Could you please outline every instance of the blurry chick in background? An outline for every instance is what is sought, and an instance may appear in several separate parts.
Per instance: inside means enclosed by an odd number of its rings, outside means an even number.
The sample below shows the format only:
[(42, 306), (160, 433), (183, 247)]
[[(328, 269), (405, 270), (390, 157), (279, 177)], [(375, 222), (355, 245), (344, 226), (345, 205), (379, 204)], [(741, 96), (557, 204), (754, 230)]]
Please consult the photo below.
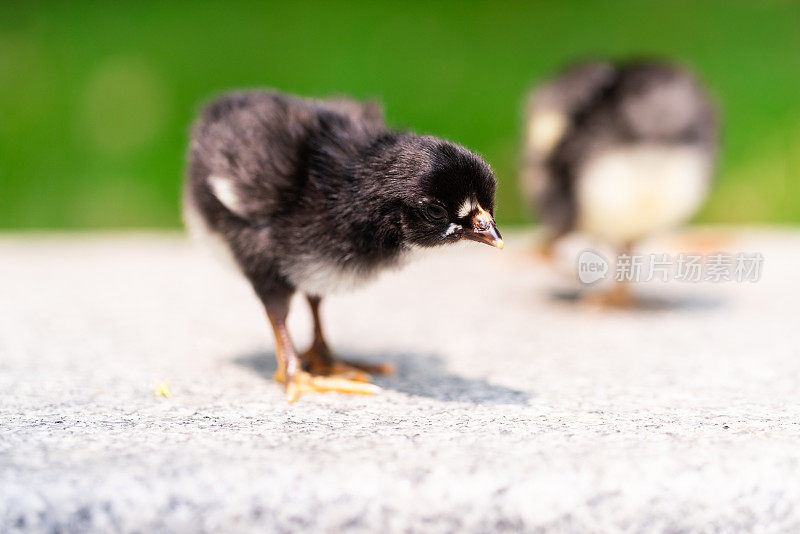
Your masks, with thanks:
[[(370, 394), (380, 389), (368, 383), (369, 373), (391, 373), (390, 366), (341, 361), (332, 354), (323, 334), (319, 311), (321, 299), (330, 293), (351, 289), (368, 281), (384, 269), (401, 265), (412, 249), (434, 247), (469, 240), (504, 247), (493, 218), (496, 181), (487, 163), (465, 148), (438, 138), (391, 130), (385, 125), (379, 106), (343, 98), (323, 100), (302, 99), (264, 90), (227, 94), (208, 104), (193, 129), (184, 199), (185, 220), (193, 233), (217, 238), (251, 284), (263, 304), (274, 331), (278, 364), (275, 379), (285, 384), (287, 399), (292, 403), (301, 393), (329, 391)], [(307, 296), (314, 322), (314, 340), (307, 352), (298, 356), (286, 325), (290, 298), (298, 290)]]
[[(679, 66), (662, 61), (633, 61), (619, 64), (598, 61), (577, 64), (536, 88), (529, 97), (526, 113), (527, 123), (521, 186), (527, 199), (537, 210), (545, 229), (542, 251), (548, 257), (557, 239), (573, 231), (583, 232), (603, 241), (623, 253), (629, 253), (639, 240), (683, 224), (698, 211), (708, 193), (712, 178), (717, 142), (716, 121), (710, 100), (691, 73)], [(603, 298), (603, 304), (626, 305), (630, 302), (629, 286), (618, 282)]]

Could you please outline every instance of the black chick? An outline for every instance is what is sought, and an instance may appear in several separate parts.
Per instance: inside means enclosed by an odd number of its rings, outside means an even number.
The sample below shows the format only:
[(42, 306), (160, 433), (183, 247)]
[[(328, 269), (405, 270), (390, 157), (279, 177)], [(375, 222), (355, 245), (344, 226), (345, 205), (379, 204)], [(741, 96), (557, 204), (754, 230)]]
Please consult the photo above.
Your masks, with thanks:
[[(391, 367), (335, 360), (325, 341), (319, 319), (319, 303), (326, 294), (359, 286), (386, 268), (400, 266), (412, 249), (438, 246), (466, 239), (503, 247), (493, 216), (496, 181), (490, 168), (481, 158), (461, 146), (437, 138), (390, 130), (384, 123), (379, 105), (342, 98), (323, 100), (302, 99), (273, 92), (255, 91), (227, 94), (208, 104), (193, 128), (184, 198), (185, 217), (190, 227), (220, 238), (264, 305), (275, 334), (278, 364), (275, 379), (286, 384), (287, 399), (292, 403), (300, 394), (315, 391), (335, 391), (370, 394), (380, 389), (368, 383), (369, 373), (391, 372)], [(285, 324), (291, 297), (297, 290), (306, 294), (314, 317), (314, 340), (309, 351), (298, 357)]]
[[(536, 205), (547, 232), (545, 251), (549, 252), (554, 240), (572, 231), (584, 231), (627, 253), (638, 240), (686, 221), (698, 210), (707, 195), (711, 181), (717, 143), (716, 121), (709, 98), (691, 73), (679, 66), (662, 61), (640, 60), (618, 64), (602, 61), (584, 63), (571, 67), (533, 91), (528, 103), (522, 186), (531, 204)], [(617, 285), (613, 294), (624, 305), (628, 299), (627, 287)]]

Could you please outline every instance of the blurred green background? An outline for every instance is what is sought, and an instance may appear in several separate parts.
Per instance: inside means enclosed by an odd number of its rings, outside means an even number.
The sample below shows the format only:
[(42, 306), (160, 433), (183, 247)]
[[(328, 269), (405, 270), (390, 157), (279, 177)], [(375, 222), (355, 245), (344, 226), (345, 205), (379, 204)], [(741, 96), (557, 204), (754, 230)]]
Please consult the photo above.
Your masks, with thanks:
[(653, 54), (677, 58), (693, 65), (710, 88), (723, 115), (724, 133), (719, 178), (711, 200), (699, 219), (706, 222), (800, 222), (800, 4), (793, 2), (694, 1), (690, 2), (346, 2), (108, 2), (18, 2), (0, 1), (0, 228), (170, 227), (180, 225), (179, 196), (188, 126), (200, 102), (225, 89), (266, 86), (304, 95), (343, 93), (382, 99), (390, 124), (451, 138), (483, 154), (493, 164), (501, 184), (498, 212), (502, 224), (520, 223), (530, 218), (517, 196), (516, 175), (523, 97), (530, 85), (571, 59), (589, 55)]

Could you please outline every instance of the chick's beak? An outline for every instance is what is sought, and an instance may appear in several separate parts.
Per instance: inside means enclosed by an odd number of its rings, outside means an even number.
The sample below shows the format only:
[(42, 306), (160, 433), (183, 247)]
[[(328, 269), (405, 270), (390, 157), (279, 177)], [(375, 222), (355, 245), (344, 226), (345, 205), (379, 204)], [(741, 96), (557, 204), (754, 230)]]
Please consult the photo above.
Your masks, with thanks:
[(465, 228), (462, 232), (463, 237), (466, 239), (491, 245), (492, 246), (501, 249), (505, 246), (502, 238), (491, 215), (479, 206), (471, 219), (471, 228)]

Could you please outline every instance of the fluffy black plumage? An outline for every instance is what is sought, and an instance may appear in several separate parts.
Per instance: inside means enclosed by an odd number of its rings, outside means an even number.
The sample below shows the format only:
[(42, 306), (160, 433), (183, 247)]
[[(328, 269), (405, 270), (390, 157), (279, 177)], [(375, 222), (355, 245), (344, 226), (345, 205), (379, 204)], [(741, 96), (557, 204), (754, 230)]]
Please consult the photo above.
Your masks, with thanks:
[[(399, 264), (406, 252), (415, 247), (435, 247), (465, 238), (503, 246), (492, 219), (496, 181), (488, 165), (479, 157), (461, 146), (436, 138), (391, 130), (385, 125), (379, 106), (343, 98), (323, 100), (302, 99), (273, 92), (254, 91), (228, 94), (208, 104), (193, 129), (185, 194), (186, 219), (222, 238), (273, 318), (284, 315), (289, 296), (299, 289), (312, 299), (362, 283), (383, 268)], [(279, 347), (283, 366), (288, 366), (287, 385), (292, 379), (293, 348)], [(278, 341), (286, 333), (276, 326)]]

